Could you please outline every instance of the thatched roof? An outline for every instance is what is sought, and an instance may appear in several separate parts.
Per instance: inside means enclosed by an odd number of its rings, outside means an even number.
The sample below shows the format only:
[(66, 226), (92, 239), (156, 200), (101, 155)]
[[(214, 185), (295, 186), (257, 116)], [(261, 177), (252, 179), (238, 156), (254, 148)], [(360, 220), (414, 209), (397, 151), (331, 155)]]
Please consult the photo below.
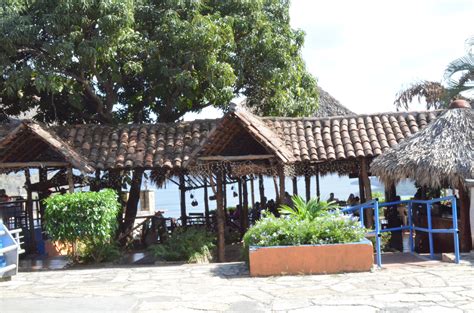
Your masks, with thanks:
[(344, 106), (336, 99), (322, 88), (318, 86), (319, 100), (319, 106), (317, 110), (314, 115), (314, 117), (325, 117), (338, 116), (342, 116), (357, 115)]
[(421, 185), (435, 188), (449, 185), (455, 188), (466, 179), (473, 178), (474, 166), (474, 109), (448, 109), (430, 125), (398, 145), (388, 150), (381, 156), (375, 159), (371, 165), (371, 171), (385, 182), (397, 182), (406, 178), (411, 178)]

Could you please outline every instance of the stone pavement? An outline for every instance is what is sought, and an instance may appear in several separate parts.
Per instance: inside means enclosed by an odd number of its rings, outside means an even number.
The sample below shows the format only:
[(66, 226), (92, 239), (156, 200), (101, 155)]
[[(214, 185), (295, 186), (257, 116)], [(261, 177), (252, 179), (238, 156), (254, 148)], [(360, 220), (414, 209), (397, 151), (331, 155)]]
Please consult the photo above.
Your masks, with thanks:
[(472, 263), (459, 265), (442, 263), (418, 264), (392, 266), (369, 273), (358, 273), (331, 275), (297, 276), (250, 278), (244, 263), (225, 263), (202, 265), (184, 265), (82, 269), (20, 273), (9, 282), (0, 283), (0, 312), (192, 312), (351, 312), (474, 312), (474, 267)]

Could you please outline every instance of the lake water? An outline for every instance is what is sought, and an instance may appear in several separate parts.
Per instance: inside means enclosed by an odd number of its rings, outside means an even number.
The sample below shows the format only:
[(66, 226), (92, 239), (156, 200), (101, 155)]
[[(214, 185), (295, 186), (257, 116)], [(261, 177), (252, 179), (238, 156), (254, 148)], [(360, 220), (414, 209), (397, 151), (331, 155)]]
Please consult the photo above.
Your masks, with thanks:
[[(341, 200), (346, 200), (350, 194), (359, 195), (359, 187), (357, 178), (351, 179), (346, 176), (328, 175), (320, 178), (320, 183), (321, 199), (326, 200), (331, 192), (335, 193), (335, 197)], [(169, 181), (164, 189), (157, 189), (149, 185), (148, 189), (155, 190), (155, 210), (165, 211), (165, 216), (170, 217), (180, 217), (180, 193), (177, 185)], [(186, 207), (188, 213), (200, 213), (204, 212), (204, 198), (203, 189), (186, 192)], [(397, 185), (397, 193), (402, 196), (413, 196), (417, 190), (411, 182), (404, 182)], [(238, 190), (238, 184), (227, 185), (227, 204), (229, 207), (238, 205), (238, 196), (234, 197), (233, 192)], [(265, 194), (268, 199), (275, 199), (275, 191), (273, 179), (269, 178), (264, 179)], [(371, 177), (372, 192), (384, 192), (383, 184), (379, 182), (377, 178)], [(304, 197), (305, 192), (304, 177), (298, 177), (298, 193)], [(315, 198), (316, 192), (315, 177), (311, 177), (311, 196)], [(285, 182), (287, 191), (292, 195), (292, 181), (288, 177)], [(254, 180), (255, 192), (255, 201), (259, 201), (258, 180)], [(209, 206), (211, 210), (216, 208), (216, 201), (209, 201)], [(199, 203), (194, 208), (191, 203), (195, 199)], [(249, 203), (251, 202), (250, 189), (250, 181), (248, 190), (249, 194)], [(208, 188), (209, 195), (213, 195), (211, 188)]]

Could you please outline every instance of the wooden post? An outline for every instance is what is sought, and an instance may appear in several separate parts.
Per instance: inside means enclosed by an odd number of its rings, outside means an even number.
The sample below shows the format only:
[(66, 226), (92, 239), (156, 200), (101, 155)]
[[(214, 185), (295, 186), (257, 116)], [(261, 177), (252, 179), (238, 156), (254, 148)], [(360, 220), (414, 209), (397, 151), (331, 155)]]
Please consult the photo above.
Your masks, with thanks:
[(208, 178), (204, 177), (204, 204), (205, 216), (205, 220), (207, 228), (211, 227), (210, 226), (210, 216), (209, 209), (208, 194), (208, 190), (207, 179)]
[(319, 202), (321, 196), (320, 191), (320, 183), (319, 170), (317, 170), (316, 173), (316, 195)]
[(310, 187), (311, 183), (309, 174), (305, 174), (305, 189), (306, 197), (306, 201), (309, 201), (311, 197)]
[(298, 195), (297, 179), (296, 175), (295, 177), (292, 178), (293, 196), (294, 195)]
[(225, 262), (225, 219), (223, 201), (223, 176), (221, 172), (216, 172), (216, 188), (217, 218), (217, 228), (218, 236), (217, 240), (218, 244), (218, 262)]
[(243, 205), (242, 190), (242, 180), (239, 176), (238, 181), (238, 193), (239, 205), (241, 206)]
[[(365, 202), (369, 201), (372, 199), (371, 190), (371, 185), (370, 180), (368, 174), (368, 167), (367, 160), (361, 157), (360, 162), (360, 176), (362, 180), (363, 187), (365, 198)], [(369, 209), (365, 209), (365, 218), (364, 220), (367, 228), (372, 228), (374, 224), (373, 217), (373, 210)]]
[(227, 221), (228, 218), (227, 199), (227, 182), (226, 173), (224, 170), (223, 175), (223, 198), (224, 214)]
[[(403, 223), (403, 219), (402, 221), (399, 217), (399, 213), (396, 205), (394, 206), (390, 206), (385, 208), (385, 218), (387, 221), (387, 227), (390, 228), (400, 227)], [(390, 247), (402, 251), (403, 249), (403, 241), (402, 232), (392, 232), (389, 243)], [(385, 184), (385, 202), (391, 202), (396, 200), (396, 186), (393, 182)]]
[[(459, 219), (460, 247), (461, 252), (469, 252), (472, 248), (472, 243), (470, 221), (470, 201), (468, 191), (464, 188), (467, 188), (462, 184), (458, 185), (459, 197)], [(474, 201), (472, 198), (471, 201)]]
[(359, 185), (359, 193), (360, 203), (362, 203), (366, 202), (364, 188), (364, 184), (361, 176), (359, 171), (358, 181)]
[(47, 189), (43, 189), (43, 184), (47, 184), (47, 168), (42, 167), (44, 168), (39, 168), (38, 172), (39, 176), (40, 187), (40, 191), (38, 191), (40, 217), (41, 223), (41, 225), (44, 225), (44, 219), (43, 221), (44, 211), (44, 205), (43, 200), (48, 196)]
[(67, 178), (69, 187), (68, 191), (69, 193), (73, 193), (74, 191), (74, 186), (73, 173), (72, 168), (73, 167), (69, 166), (67, 168)]
[(186, 227), (187, 226), (187, 222), (186, 203), (186, 185), (185, 178), (183, 174), (182, 173), (179, 177), (180, 200), (180, 205), (181, 217), (182, 225)]
[(248, 228), (249, 223), (248, 216), (248, 197), (247, 180), (245, 175), (243, 178), (242, 176), (242, 183), (243, 201), (240, 214), (241, 230), (242, 235), (245, 234), (245, 233)]
[(250, 180), (251, 184), (250, 183), (251, 193), (251, 200), (252, 208), (255, 209), (255, 201), (256, 203), (255, 199), (254, 186), (254, 177), (255, 179), (254, 175), (252, 175)]
[(283, 168), (280, 168), (279, 171), (279, 190), (278, 203), (280, 204), (284, 203), (285, 197), (285, 177), (284, 173)]
[(265, 196), (264, 188), (264, 184), (263, 175), (260, 174), (258, 180), (259, 178), (259, 187), (260, 201), (261, 205), (263, 205)]
[(29, 169), (25, 169), (24, 171), (25, 179), (25, 186), (27, 193), (26, 209), (28, 217), (29, 239), (30, 239), (29, 243), (29, 247), (30, 253), (36, 253), (37, 249), (36, 248), (36, 237), (34, 224), (33, 207), (33, 203), (31, 187), (31, 178)]

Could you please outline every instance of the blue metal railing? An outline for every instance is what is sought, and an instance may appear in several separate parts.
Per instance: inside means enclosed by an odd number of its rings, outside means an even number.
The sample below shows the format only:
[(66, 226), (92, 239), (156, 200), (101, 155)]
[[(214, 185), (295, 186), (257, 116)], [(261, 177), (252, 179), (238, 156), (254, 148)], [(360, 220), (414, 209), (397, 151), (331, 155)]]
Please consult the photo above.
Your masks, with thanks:
[[(457, 220), (457, 214), (456, 199), (454, 196), (450, 196), (429, 200), (405, 200), (389, 202), (379, 203), (378, 200), (372, 200), (365, 203), (341, 209), (345, 213), (349, 213), (353, 214), (357, 210), (359, 213), (361, 226), (364, 226), (364, 214), (365, 210), (372, 209), (374, 210), (374, 230), (367, 233), (369, 235), (375, 235), (376, 260), (378, 267), (382, 267), (381, 252), (381, 246), (380, 242), (382, 232), (389, 232), (409, 230), (410, 233), (409, 238), (410, 253), (414, 253), (413, 231), (428, 232), (430, 257), (434, 259), (433, 233), (449, 233), (453, 234), (455, 258), (455, 263), (460, 263), (459, 242), (459, 234)], [(407, 205), (408, 225), (383, 229), (380, 228), (379, 212), (379, 208), (383, 207), (396, 206), (402, 204)], [(452, 219), (453, 221), (452, 228), (446, 229), (432, 229), (432, 217), (431, 212), (433, 203), (438, 203), (443, 201), (450, 201), (452, 206)], [(426, 204), (428, 228), (420, 227), (413, 225), (413, 204)]]

